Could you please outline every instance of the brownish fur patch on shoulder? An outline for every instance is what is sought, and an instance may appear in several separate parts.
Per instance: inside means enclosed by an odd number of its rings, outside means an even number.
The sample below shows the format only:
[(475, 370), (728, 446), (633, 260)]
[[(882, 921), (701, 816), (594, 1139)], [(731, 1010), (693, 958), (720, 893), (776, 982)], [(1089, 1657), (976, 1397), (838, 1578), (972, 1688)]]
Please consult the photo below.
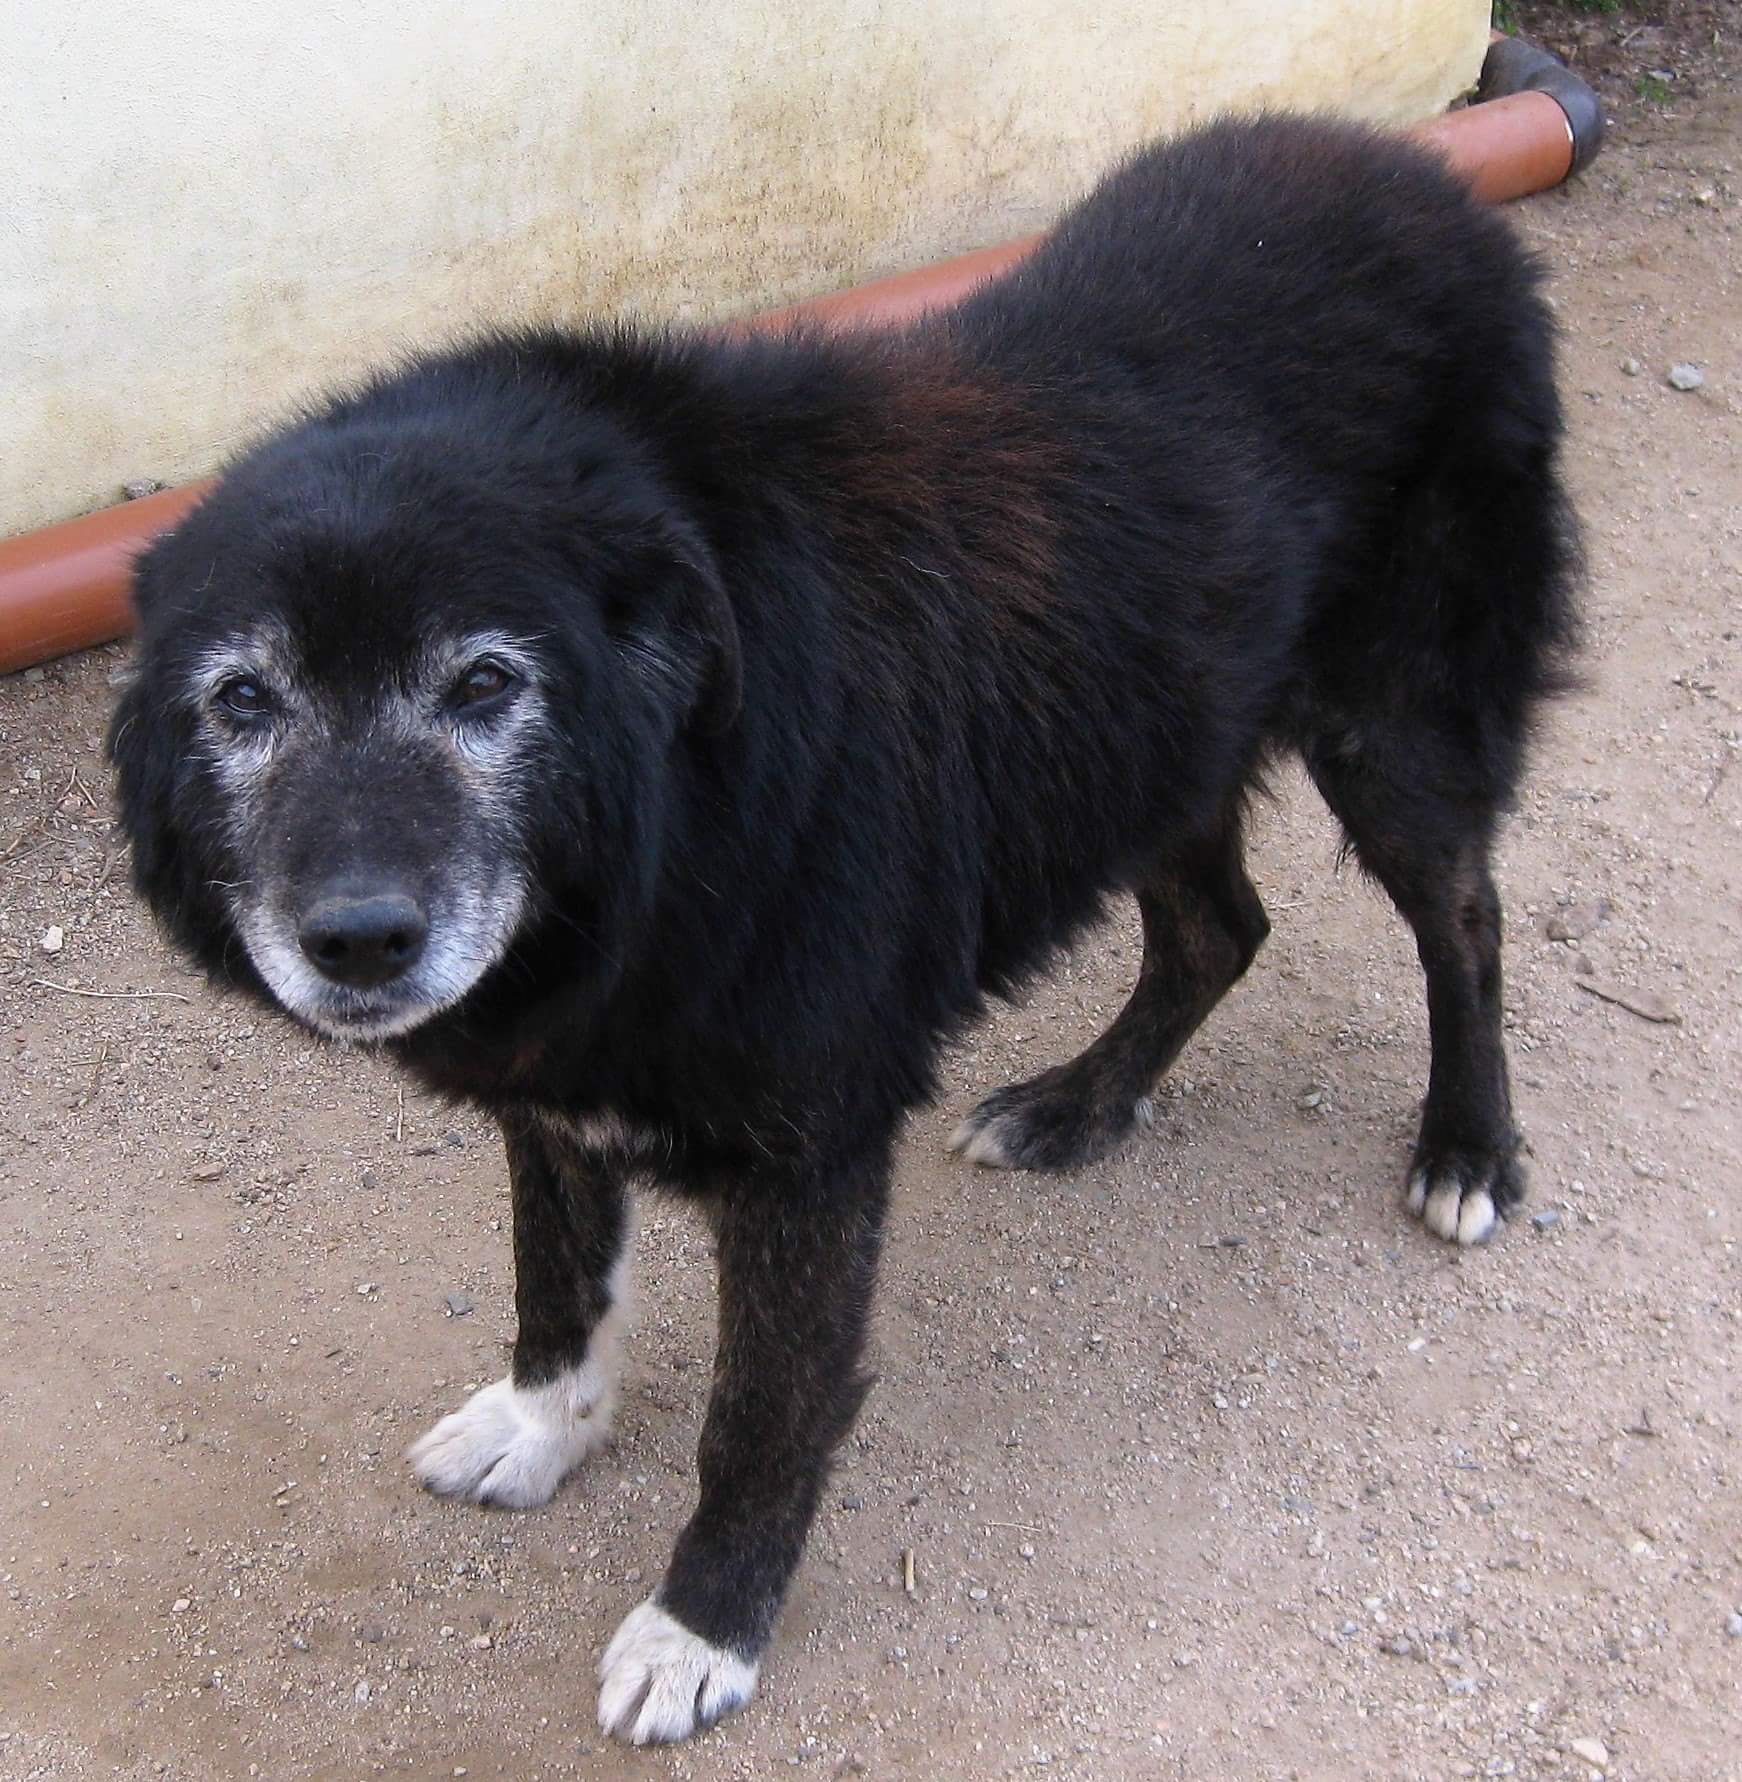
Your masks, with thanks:
[(998, 375), (963, 365), (947, 339), (911, 335), (875, 344), (869, 355), (870, 400), (855, 409), (832, 464), (825, 496), (832, 526), (871, 594), (924, 576), (946, 580), (971, 588), (991, 625), (1016, 625), (1050, 605), (1056, 586), (1057, 491), (1064, 453), (1039, 404)]

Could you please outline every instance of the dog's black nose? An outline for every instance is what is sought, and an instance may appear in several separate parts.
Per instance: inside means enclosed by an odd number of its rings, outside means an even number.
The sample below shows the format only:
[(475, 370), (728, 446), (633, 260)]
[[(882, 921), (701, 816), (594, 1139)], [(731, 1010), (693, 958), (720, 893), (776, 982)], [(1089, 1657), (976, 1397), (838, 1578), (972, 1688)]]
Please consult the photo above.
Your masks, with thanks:
[(428, 932), (427, 917), (411, 897), (396, 895), (323, 897), (308, 910), (299, 927), (298, 938), (303, 953), (325, 977), (357, 988), (381, 985), (405, 973), (421, 954)]

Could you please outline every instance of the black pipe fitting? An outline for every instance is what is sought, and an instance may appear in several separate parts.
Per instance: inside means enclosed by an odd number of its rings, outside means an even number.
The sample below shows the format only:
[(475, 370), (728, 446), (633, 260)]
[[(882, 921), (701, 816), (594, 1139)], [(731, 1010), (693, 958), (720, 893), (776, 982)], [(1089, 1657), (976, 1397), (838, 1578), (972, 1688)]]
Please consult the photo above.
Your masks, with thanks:
[(1553, 98), (1565, 114), (1572, 143), (1570, 173), (1579, 171), (1597, 154), (1604, 136), (1604, 121), (1601, 102), (1593, 89), (1550, 52), (1522, 37), (1501, 37), (1491, 43), (1480, 74), (1475, 97), (1477, 103), (1523, 91), (1541, 91)]

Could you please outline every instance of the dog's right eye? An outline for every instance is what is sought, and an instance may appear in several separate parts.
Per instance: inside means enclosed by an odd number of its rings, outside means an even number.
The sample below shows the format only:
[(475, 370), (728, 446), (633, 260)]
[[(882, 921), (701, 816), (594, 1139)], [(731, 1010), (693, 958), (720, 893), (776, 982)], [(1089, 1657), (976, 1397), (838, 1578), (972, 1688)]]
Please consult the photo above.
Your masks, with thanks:
[(216, 699), (219, 706), (232, 718), (250, 720), (265, 715), (269, 709), (269, 702), (266, 694), (259, 682), (244, 676), (237, 676), (223, 683), (217, 690)]

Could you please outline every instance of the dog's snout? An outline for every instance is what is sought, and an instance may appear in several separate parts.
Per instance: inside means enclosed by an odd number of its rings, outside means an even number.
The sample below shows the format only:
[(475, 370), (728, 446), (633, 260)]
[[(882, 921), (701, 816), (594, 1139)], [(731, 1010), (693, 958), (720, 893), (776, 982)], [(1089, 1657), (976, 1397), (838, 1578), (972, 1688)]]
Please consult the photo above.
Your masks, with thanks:
[(298, 939), (303, 953), (325, 977), (348, 986), (369, 987), (389, 982), (409, 969), (422, 952), (428, 931), (427, 915), (413, 898), (402, 894), (326, 895), (312, 905), (299, 924)]

